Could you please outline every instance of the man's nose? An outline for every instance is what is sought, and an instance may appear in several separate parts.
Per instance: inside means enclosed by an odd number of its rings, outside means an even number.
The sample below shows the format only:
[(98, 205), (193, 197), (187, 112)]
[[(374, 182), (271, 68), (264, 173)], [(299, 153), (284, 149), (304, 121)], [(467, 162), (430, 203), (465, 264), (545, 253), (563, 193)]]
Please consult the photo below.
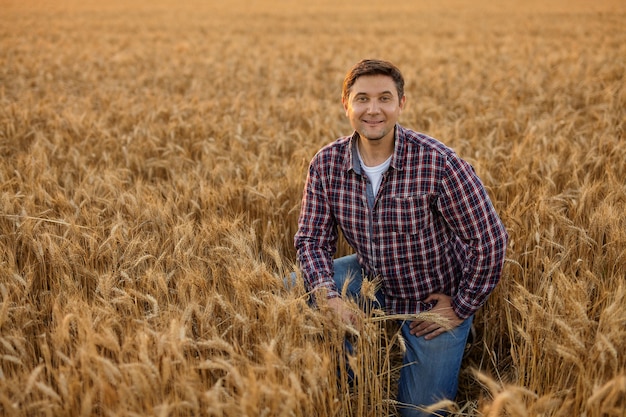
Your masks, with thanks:
[(377, 113), (379, 110), (379, 106), (376, 100), (371, 100), (368, 107), (368, 113), (373, 114)]

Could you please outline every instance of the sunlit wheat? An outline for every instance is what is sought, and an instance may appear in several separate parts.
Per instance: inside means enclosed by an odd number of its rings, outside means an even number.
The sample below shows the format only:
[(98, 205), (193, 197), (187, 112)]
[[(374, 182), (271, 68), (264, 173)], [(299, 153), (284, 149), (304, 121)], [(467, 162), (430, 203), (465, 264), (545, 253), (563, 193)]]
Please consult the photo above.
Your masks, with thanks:
[[(404, 320), (434, 320), (447, 324), (434, 314), (388, 316), (372, 303), (381, 283), (365, 280), (361, 299), (350, 303), (351, 308), (364, 311), (360, 325), (346, 328), (321, 305), (314, 309), (296, 267), (293, 242), (308, 161), (322, 145), (351, 132), (340, 102), (341, 81), (346, 70), (364, 56), (393, 60), (405, 73), (408, 102), (399, 122), (444, 141), (474, 165), (511, 235), (501, 284), (475, 318), (476, 337), (465, 352), (458, 399), (433, 405), (430, 410), (450, 409), (455, 416), (624, 416), (626, 392), (626, 59), (626, 8), (621, 0), (500, 2), (451, 0), (397, 3), (264, 1), (180, 2), (172, 0), (88, 2), (3, 1), (0, 24), (0, 416), (397, 416), (396, 387), (406, 344), (397, 326)], [(338, 256), (352, 252), (344, 239), (338, 240)], [(349, 353), (344, 344), (346, 331), (354, 349)], [(296, 270), (295, 283), (284, 279)]]

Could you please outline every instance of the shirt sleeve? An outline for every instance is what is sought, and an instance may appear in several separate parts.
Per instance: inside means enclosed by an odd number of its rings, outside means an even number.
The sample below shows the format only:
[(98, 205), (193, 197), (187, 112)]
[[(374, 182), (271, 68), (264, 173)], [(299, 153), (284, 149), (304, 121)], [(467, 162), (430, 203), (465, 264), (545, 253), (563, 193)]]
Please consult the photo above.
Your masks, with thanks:
[(457, 292), (453, 297), (453, 309), (460, 318), (466, 318), (475, 313), (486, 300), (499, 282), (505, 257), (508, 235), (482, 183), (469, 163), (454, 155), (448, 157), (445, 175), (441, 185), (442, 189), (438, 203), (438, 209), (451, 230), (460, 240), (465, 252), (463, 269)]
[(294, 240), (298, 260), (305, 282), (309, 291), (315, 291), (325, 289), (329, 298), (338, 297), (339, 293), (333, 278), (333, 257), (336, 251), (338, 235), (336, 222), (332, 213), (322, 178), (316, 167), (314, 159), (310, 166), (304, 190), (297, 231)]

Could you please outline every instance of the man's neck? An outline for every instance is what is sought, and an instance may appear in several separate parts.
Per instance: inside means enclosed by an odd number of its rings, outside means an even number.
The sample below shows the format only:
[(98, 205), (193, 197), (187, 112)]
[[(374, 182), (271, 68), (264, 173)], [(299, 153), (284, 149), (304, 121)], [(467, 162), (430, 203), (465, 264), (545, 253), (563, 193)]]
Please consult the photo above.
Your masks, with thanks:
[(369, 167), (377, 166), (383, 163), (393, 154), (394, 148), (393, 136), (390, 140), (380, 140), (372, 141), (359, 137), (358, 144), (358, 149), (364, 164)]

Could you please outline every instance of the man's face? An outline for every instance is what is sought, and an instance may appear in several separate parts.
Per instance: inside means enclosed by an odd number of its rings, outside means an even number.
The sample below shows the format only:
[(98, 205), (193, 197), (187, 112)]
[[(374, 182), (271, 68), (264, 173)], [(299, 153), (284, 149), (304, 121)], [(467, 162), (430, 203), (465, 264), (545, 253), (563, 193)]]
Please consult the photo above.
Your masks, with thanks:
[(385, 75), (374, 75), (372, 76), (360, 76), (354, 83), (347, 98), (342, 101), (346, 114), (352, 126), (359, 134), (361, 138), (373, 141), (385, 139), (393, 141), (394, 127), (404, 106), (405, 98), (399, 99), (397, 89), (392, 78)]

